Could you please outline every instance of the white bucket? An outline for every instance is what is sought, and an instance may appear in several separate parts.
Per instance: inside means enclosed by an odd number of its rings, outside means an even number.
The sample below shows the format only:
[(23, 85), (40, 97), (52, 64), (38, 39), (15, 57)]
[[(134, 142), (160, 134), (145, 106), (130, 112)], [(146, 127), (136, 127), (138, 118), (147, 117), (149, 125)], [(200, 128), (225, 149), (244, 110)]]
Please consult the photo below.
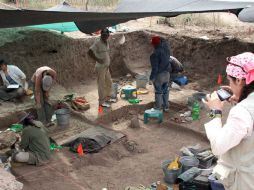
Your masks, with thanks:
[(143, 75), (136, 75), (135, 79), (136, 77), (136, 87), (137, 89), (142, 88), (146, 88), (147, 80), (147, 76)]
[(59, 109), (55, 111), (57, 121), (57, 125), (60, 127), (66, 128), (64, 127), (69, 127), (70, 121), (70, 110), (68, 109), (62, 108), (64, 109)]

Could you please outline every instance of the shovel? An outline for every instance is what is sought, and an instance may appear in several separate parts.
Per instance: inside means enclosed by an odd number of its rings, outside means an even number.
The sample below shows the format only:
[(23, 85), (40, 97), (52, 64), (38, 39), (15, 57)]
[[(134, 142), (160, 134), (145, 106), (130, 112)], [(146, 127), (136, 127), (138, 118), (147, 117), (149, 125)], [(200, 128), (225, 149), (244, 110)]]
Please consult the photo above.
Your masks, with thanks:
[(169, 170), (174, 170), (179, 169), (179, 165), (178, 160), (179, 162), (179, 156), (177, 156), (174, 161), (171, 162), (168, 167)]

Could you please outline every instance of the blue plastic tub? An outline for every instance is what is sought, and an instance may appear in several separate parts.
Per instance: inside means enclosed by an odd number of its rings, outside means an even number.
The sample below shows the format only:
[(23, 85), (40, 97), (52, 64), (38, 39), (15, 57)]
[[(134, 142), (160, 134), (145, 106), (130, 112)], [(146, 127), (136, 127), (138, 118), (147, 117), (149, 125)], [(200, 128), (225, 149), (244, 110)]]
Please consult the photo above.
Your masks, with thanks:
[(211, 185), (211, 189), (214, 190), (225, 190), (224, 186), (222, 185), (224, 184), (222, 184), (216, 179), (214, 175), (210, 175), (208, 178), (209, 181)]
[(173, 79), (173, 83), (174, 82), (179, 85), (181, 86), (186, 85), (188, 84), (188, 80), (186, 76), (178, 76), (180, 77), (176, 77)]

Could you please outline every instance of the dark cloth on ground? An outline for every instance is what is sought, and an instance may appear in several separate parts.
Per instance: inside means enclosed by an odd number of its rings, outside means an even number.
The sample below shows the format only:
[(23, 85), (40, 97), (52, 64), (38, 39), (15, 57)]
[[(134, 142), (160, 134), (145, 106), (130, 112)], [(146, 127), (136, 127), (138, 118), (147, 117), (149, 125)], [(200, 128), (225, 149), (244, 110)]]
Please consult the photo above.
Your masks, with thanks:
[(94, 138), (80, 137), (73, 141), (67, 144), (66, 146), (69, 146), (71, 151), (76, 152), (79, 145), (82, 144), (83, 151), (87, 153), (95, 153), (99, 151), (101, 149), (106, 145), (110, 143), (111, 142), (111, 138), (106, 136), (98, 135), (97, 134)]

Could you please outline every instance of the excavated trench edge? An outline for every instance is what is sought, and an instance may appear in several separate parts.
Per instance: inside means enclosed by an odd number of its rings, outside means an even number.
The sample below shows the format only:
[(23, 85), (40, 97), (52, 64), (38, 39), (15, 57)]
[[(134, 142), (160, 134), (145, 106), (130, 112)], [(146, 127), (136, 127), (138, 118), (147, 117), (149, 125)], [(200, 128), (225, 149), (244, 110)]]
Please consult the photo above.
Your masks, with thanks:
[[(128, 105), (122, 107), (104, 114), (99, 117), (94, 121), (91, 120), (81, 113), (73, 110), (70, 106), (70, 105), (66, 103), (65, 106), (71, 110), (71, 116), (78, 120), (94, 126), (100, 125), (101, 126), (108, 128), (109, 124), (121, 119), (128, 120), (130, 120), (134, 115), (138, 115), (143, 114), (146, 109), (149, 109), (153, 107), (153, 102), (150, 102), (146, 104)], [(168, 120), (164, 122), (159, 126), (165, 127), (169, 127), (173, 130), (184, 130), (192, 135), (194, 135), (200, 137), (205, 140), (207, 140), (205, 133), (196, 130), (191, 128), (186, 127), (176, 123), (169, 120)], [(30, 112), (34, 113), (36, 109), (32, 108), (29, 108), (22, 111), (15, 112), (11, 112), (8, 116), (4, 117), (6, 123), (12, 124), (15, 117), (16, 117), (23, 112)], [(171, 109), (172, 109), (177, 112), (182, 110), (186, 108), (185, 106), (171, 102), (170, 101)], [(3, 121), (0, 123), (4, 123)]]

